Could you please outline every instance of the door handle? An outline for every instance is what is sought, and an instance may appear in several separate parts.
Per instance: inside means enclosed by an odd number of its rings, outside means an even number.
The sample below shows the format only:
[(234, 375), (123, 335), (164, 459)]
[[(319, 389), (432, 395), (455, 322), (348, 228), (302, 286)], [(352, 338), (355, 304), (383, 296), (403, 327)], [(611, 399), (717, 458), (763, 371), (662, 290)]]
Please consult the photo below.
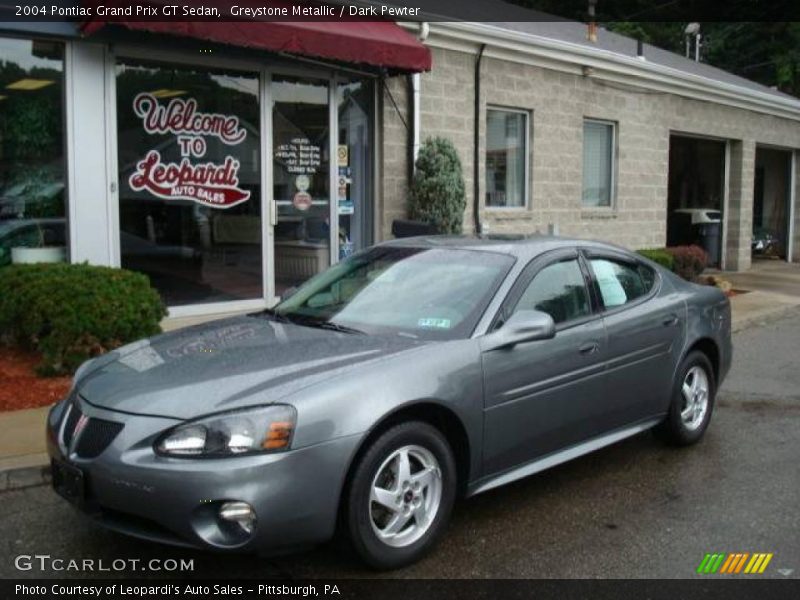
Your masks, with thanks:
[(583, 344), (579, 348), (579, 352), (582, 354), (591, 354), (597, 352), (599, 349), (599, 342), (594, 341)]
[(672, 314), (662, 319), (662, 324), (666, 327), (674, 325), (678, 323), (678, 316), (674, 314)]

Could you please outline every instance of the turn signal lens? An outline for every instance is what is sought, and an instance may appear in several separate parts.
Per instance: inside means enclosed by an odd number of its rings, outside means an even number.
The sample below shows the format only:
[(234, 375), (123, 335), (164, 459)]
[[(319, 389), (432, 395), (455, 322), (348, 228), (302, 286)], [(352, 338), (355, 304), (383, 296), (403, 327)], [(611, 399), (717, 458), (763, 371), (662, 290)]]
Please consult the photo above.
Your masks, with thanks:
[(288, 447), (293, 428), (293, 422), (287, 421), (277, 421), (271, 423), (262, 445), (266, 449), (273, 450)]

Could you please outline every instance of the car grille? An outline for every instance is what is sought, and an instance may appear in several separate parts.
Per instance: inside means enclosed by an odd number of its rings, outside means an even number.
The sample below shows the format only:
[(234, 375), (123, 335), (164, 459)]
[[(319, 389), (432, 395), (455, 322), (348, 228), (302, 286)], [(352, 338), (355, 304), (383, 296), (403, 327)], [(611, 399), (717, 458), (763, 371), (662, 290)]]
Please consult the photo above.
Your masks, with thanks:
[(96, 418), (90, 418), (84, 430), (78, 439), (75, 451), (78, 457), (83, 458), (95, 458), (101, 454), (111, 443), (123, 428), (123, 424)]
[[(74, 451), (79, 458), (97, 458), (113, 441), (123, 428), (124, 424), (97, 418), (89, 418), (78, 438)], [(63, 432), (63, 444), (69, 449), (73, 440), (76, 427), (83, 414), (78, 405), (77, 400), (73, 400), (69, 408)]]

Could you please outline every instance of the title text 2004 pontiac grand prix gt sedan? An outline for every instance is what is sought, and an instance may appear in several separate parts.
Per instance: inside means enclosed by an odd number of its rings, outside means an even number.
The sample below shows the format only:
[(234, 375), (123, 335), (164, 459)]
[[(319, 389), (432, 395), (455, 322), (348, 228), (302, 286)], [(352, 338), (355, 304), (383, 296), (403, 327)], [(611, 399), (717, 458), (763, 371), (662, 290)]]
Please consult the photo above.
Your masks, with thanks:
[(269, 551), (308, 545), (331, 538), (339, 521), (361, 556), (374, 567), (393, 568), (415, 561), (441, 536), (458, 494), (472, 495), (521, 478), (651, 428), (669, 443), (684, 445), (699, 441), (710, 421), (716, 392), (731, 363), (730, 303), (717, 288), (690, 284), (637, 255), (602, 243), (542, 237), (515, 240), (430, 237), (394, 241), (360, 252), (310, 280), (273, 310), (197, 326), (145, 340), (85, 363), (76, 374), (73, 391), (49, 414), (48, 435), (55, 488), (106, 527), (149, 540), (222, 550)]

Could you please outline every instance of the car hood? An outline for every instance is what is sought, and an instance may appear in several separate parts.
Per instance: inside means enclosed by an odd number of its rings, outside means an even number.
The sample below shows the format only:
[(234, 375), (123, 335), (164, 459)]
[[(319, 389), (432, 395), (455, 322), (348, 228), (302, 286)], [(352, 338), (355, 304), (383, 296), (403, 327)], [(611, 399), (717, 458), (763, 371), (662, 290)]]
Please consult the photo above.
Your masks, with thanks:
[(233, 318), (188, 328), (128, 345), (95, 360), (79, 373), (76, 389), (82, 398), (95, 406), (128, 413), (187, 419), (214, 412), (277, 401), (301, 389), (339, 375), (352, 369), (412, 350), (425, 342), (397, 335), (359, 335), (278, 322), (264, 316), (253, 315)]

